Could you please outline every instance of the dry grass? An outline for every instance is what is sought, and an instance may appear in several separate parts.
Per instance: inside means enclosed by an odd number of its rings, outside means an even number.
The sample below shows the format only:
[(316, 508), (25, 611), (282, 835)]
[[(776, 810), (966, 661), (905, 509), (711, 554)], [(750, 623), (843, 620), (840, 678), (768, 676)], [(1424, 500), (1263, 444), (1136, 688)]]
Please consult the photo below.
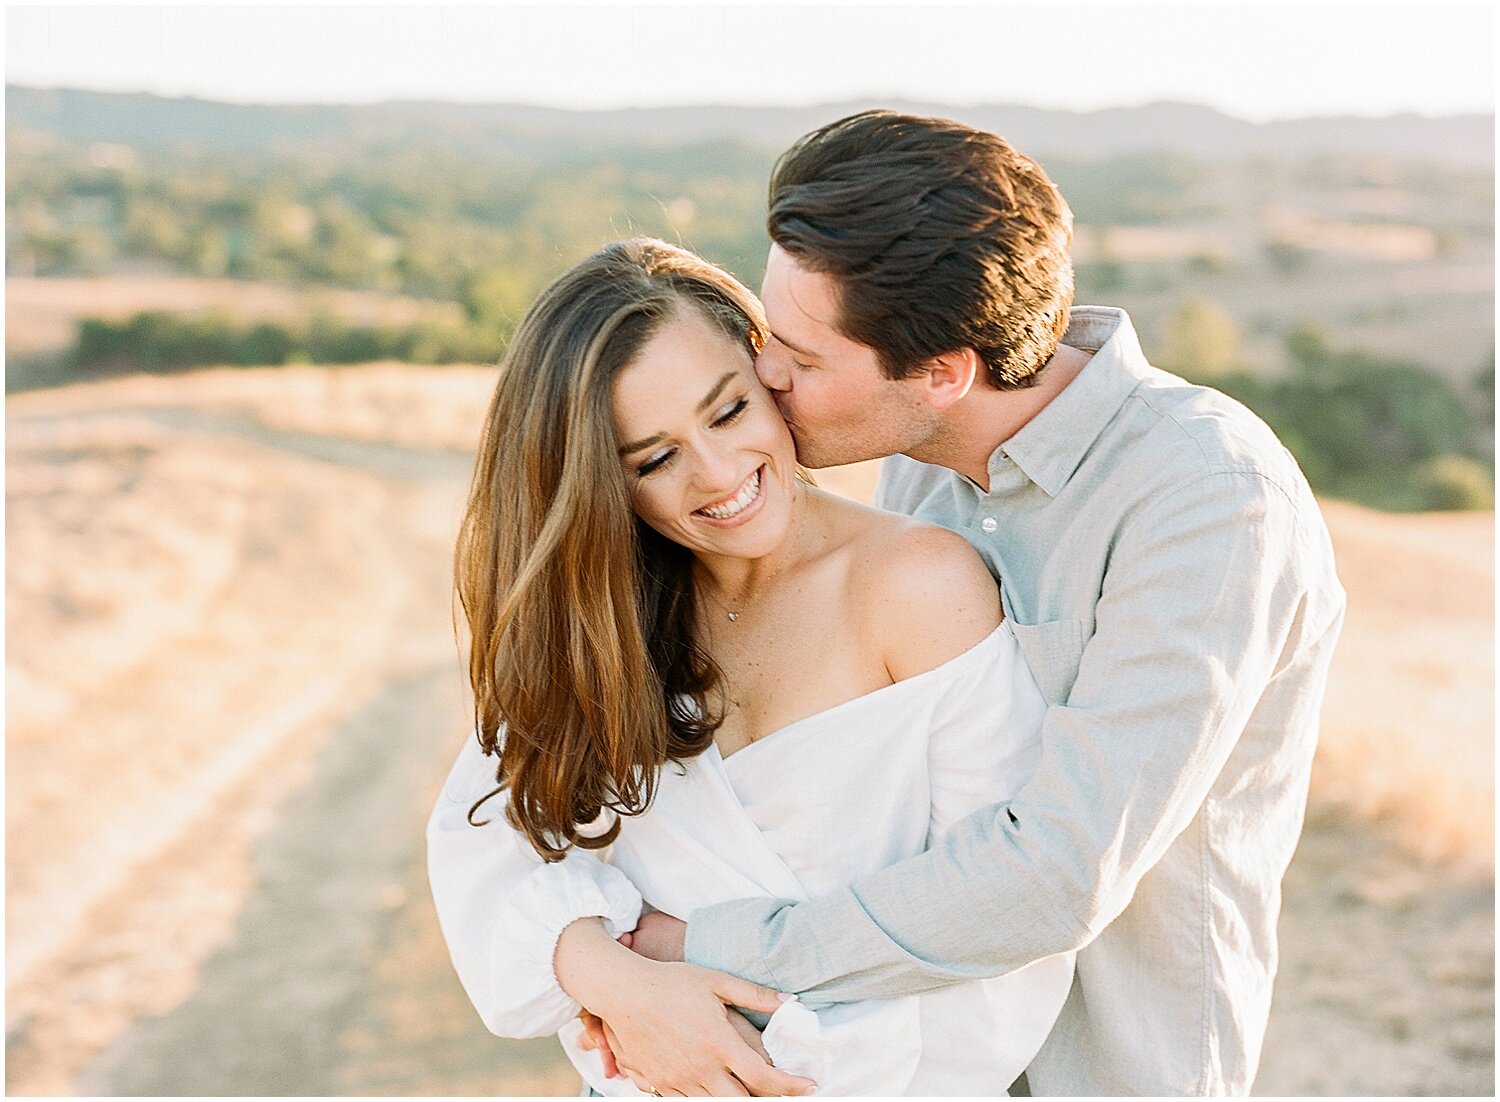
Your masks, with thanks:
[[(493, 387), (494, 368), (419, 368), (385, 364), (343, 369), (212, 370), (171, 377), (144, 376), (18, 395), (7, 402), (7, 1020), (25, 1041), (11, 1047), (10, 1091), (68, 1093), (73, 1072), (140, 1018), (179, 1003), (230, 926), (248, 885), (247, 848), (335, 719), (391, 678), (403, 661), (451, 662), (440, 549), (451, 539), (455, 490), (403, 490), (381, 475), (261, 446), (253, 426), (427, 449), (471, 452)], [(1451, 1004), (1464, 1051), (1431, 1084), (1478, 1082), (1483, 1070), (1471, 1032), (1487, 1012), (1472, 986), (1494, 949), (1486, 901), (1463, 886), (1457, 910), (1409, 920), (1413, 899), (1447, 899), (1455, 862), (1480, 885), (1493, 873), (1493, 514), (1388, 516), (1333, 502), (1324, 504), (1351, 607), (1330, 687), (1313, 789), (1312, 855), (1336, 871), (1348, 850), (1347, 885), (1320, 902), (1311, 897), (1334, 873), (1289, 880), (1285, 923), (1317, 933), (1378, 912), (1409, 964), (1452, 932), (1443, 975), (1410, 974)], [(1332, 949), (1304, 962), (1281, 1019), (1283, 1054), (1333, 1005), (1317, 992)], [(1364, 957), (1336, 965), (1346, 1029), (1362, 1028)], [(1289, 1091), (1355, 1081), (1320, 1075), (1315, 1047), (1269, 1076)], [(168, 427), (152, 413), (163, 409), (225, 415), (252, 431), (216, 433)], [(820, 485), (868, 501), (878, 464), (818, 472)], [(1455, 1041), (1403, 1009), (1404, 1052), (1434, 1052)], [(1354, 838), (1398, 837), (1413, 864), (1354, 853)], [(410, 605), (440, 610), (416, 632), (398, 625)], [(223, 846), (212, 850), (193, 841), (205, 829)], [(1354, 822), (1347, 837), (1327, 825)]]
[(1494, 581), (1495, 541), (1493, 513), (1390, 516), (1331, 501), (1324, 504), (1349, 602), (1348, 618), (1331, 677), (1314, 780), (1315, 797), (1347, 807), (1360, 818), (1388, 823), (1413, 853), (1426, 858), (1462, 860), (1494, 873)]
[[(309, 478), (306, 465), (235, 441), (170, 430), (131, 413), (17, 423), (13, 412), (7, 434), (7, 895), (7, 976), (13, 983), (69, 940), (90, 906), (119, 886), (137, 862), (151, 857), (212, 808), (216, 799), (284, 739), (337, 709), (341, 695), (364, 677), (361, 651), (379, 644), (381, 627), (404, 588), (402, 565), (366, 538), (386, 495), (376, 479), (357, 472), (326, 469)], [(356, 625), (368, 642), (351, 653), (347, 641)], [(345, 585), (321, 584), (335, 574)]]
[(417, 448), (473, 452), (496, 379), (496, 367), (460, 366), (413, 366), (396, 363), (379, 363), (345, 367), (212, 368), (171, 377), (137, 375), (11, 397), (8, 406), (20, 414), (35, 408), (58, 414), (102, 410), (182, 409), (248, 416), (267, 428)]
[[(1388, 515), (1332, 501), (1324, 506), (1351, 608), (1331, 680), (1314, 783), (1316, 797), (1390, 824), (1421, 856), (1470, 859), (1493, 869), (1494, 575), (1494, 514)], [(186, 408), (244, 415), (272, 428), (428, 449), (472, 450), (496, 376), (490, 367), (413, 368), (396, 363), (346, 368), (213, 369), (171, 379), (140, 376), (11, 399), (17, 414), (37, 406), (51, 410)], [(222, 547), (234, 498), (207, 481), (184, 493), (174, 516), (163, 516), (152, 541), (201, 540), (204, 550), (185, 572), (172, 569), (175, 616), (188, 623), (194, 615), (189, 595), (224, 568)], [(27, 554), (29, 533), (20, 530), (12, 567), (36, 600), (78, 604), (115, 598), (89, 589), (112, 584), (57, 572), (50, 583), (26, 573), (41, 556)], [(96, 460), (81, 458), (46, 475), (77, 487), (101, 478), (98, 509), (130, 511), (134, 505), (110, 502), (108, 475)], [(68, 674), (37, 680), (23, 664), (17, 710), (44, 713), (66, 689)], [(818, 483), (857, 499), (870, 500), (878, 463), (816, 472)], [(135, 599), (162, 608), (148, 581), (164, 560), (140, 556)], [(107, 666), (111, 644), (64, 632), (60, 656), (92, 645)], [(94, 669), (90, 661), (59, 657), (59, 669)], [(195, 466), (191, 457), (179, 457), (186, 470)], [(155, 631), (171, 616), (157, 616)]]

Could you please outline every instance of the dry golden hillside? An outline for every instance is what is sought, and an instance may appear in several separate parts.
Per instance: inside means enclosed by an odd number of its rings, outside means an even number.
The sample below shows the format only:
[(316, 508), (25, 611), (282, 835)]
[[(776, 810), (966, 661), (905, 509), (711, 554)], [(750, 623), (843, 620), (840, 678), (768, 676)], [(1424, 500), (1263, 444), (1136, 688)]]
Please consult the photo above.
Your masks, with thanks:
[[(443, 956), (421, 876), (421, 821), (466, 725), (448, 596), (448, 556), (493, 369), (376, 365), (351, 369), (215, 370), (174, 377), (138, 377), (19, 395), (7, 400), (7, 1085), (12, 1093), (568, 1093), (571, 1080), (550, 1042), (496, 1043), (475, 1022)], [(1390, 516), (1325, 502), (1351, 609), (1329, 692), (1307, 835), (1286, 884), (1283, 969), (1260, 1088), (1287, 1093), (1486, 1093), (1493, 1090), (1493, 514)], [(874, 464), (819, 473), (822, 485), (867, 499)]]

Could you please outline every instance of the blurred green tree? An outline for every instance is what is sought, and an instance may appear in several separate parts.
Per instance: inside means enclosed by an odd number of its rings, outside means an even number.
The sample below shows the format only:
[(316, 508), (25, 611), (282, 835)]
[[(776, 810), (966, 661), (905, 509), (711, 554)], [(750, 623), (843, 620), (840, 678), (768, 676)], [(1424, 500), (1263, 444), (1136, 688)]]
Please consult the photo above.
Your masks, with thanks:
[(1238, 366), (1241, 352), (1241, 334), (1234, 320), (1222, 306), (1210, 300), (1192, 298), (1182, 300), (1168, 324), (1159, 366), (1189, 379), (1210, 384)]

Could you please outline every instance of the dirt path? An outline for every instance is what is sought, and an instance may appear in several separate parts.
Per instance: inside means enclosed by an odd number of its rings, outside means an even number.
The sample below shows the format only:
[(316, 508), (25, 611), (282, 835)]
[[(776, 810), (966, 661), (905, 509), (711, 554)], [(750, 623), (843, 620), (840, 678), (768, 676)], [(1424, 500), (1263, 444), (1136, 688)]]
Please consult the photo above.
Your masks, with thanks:
[[(248, 420), (162, 409), (148, 414), (167, 431), (216, 434), (306, 465), (308, 479), (335, 468), (378, 478), (386, 494), (367, 534), (407, 583), (380, 637), (379, 662), (345, 696), (335, 718), (286, 738), (222, 793), (217, 806), (90, 908), (75, 937), (34, 977), (31, 997), (8, 999), (7, 1085), (11, 1093), (131, 1095), (569, 1095), (577, 1084), (553, 1041), (507, 1042), (485, 1033), (452, 974), (426, 889), (421, 826), (464, 729), (463, 694), (447, 617), (448, 543), (469, 468), (468, 456), (269, 430)], [(1493, 881), (1414, 859), (1365, 825), (1329, 814), (1313, 816), (1287, 882), (1282, 932), (1284, 962), (1258, 1090), (1270, 1094), (1493, 1093)]]
[(1280, 967), (1256, 1095), (1382, 1095), (1493, 1096), (1495, 1088), (1494, 973), (1494, 879), (1454, 865), (1425, 862), (1371, 827), (1336, 810), (1313, 811), (1284, 885)]

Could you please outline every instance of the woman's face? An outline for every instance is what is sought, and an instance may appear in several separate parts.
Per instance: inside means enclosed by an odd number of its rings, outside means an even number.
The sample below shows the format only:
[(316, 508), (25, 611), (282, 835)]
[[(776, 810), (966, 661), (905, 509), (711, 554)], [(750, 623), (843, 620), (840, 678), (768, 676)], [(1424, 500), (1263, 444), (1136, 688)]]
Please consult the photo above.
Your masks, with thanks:
[(664, 536), (700, 554), (757, 558), (776, 550), (788, 530), (796, 484), (794, 447), (789, 433), (767, 391), (758, 383), (749, 351), (723, 333), (692, 307), (686, 305), (664, 322), (634, 360), (616, 375), (613, 386), (613, 415), (621, 466), (638, 517)]

